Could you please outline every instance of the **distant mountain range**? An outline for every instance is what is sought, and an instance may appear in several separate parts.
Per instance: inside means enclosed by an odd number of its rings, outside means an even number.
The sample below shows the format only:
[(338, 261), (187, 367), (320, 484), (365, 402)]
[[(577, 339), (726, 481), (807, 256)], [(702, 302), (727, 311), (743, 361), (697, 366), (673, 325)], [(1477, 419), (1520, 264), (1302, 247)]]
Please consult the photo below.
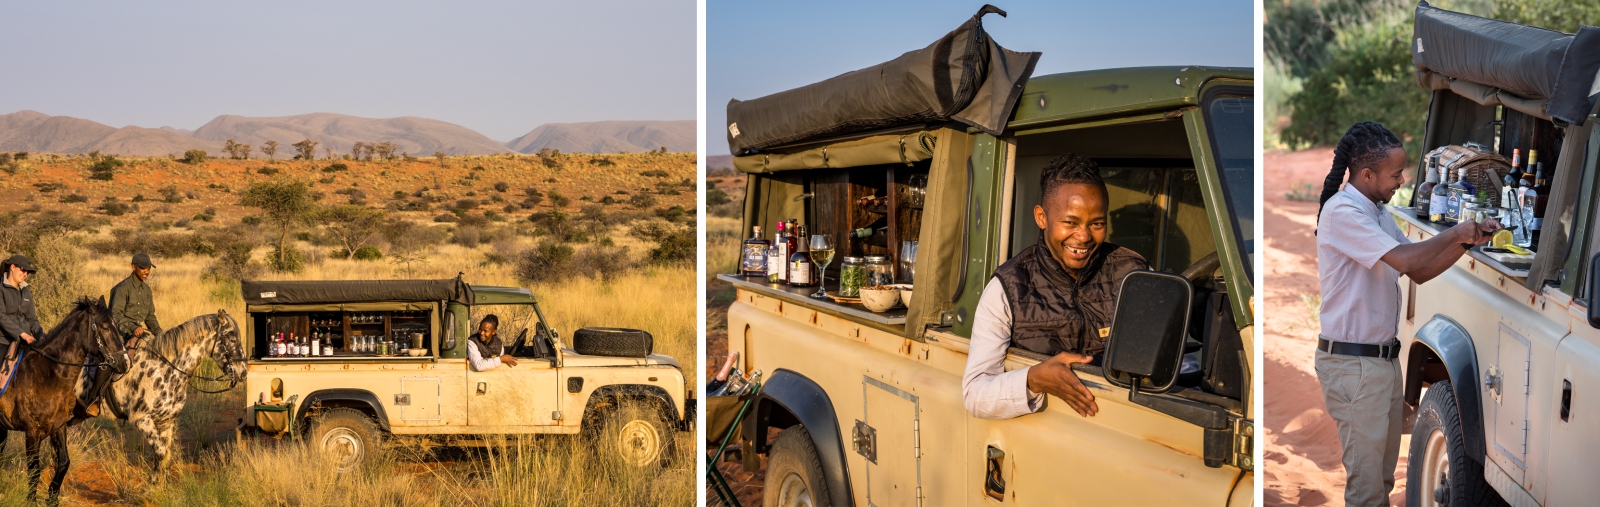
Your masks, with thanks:
[(696, 142), (695, 120), (679, 121), (610, 121), (575, 123), (552, 123), (542, 125), (505, 145), (511, 149), (520, 153), (534, 153), (546, 147), (567, 152), (598, 153), (619, 152), (638, 152), (654, 150), (665, 147), (672, 152), (687, 152), (695, 150)]
[(440, 151), (449, 155), (478, 155), (513, 152), (534, 153), (544, 148), (583, 153), (638, 152), (667, 147), (668, 151), (683, 152), (695, 150), (695, 121), (615, 121), (545, 124), (504, 145), (468, 128), (437, 120), (415, 117), (373, 119), (330, 113), (314, 113), (282, 117), (252, 117), (222, 115), (193, 131), (166, 126), (156, 129), (133, 126), (115, 128), (88, 120), (26, 111), (0, 115), (0, 151), (83, 153), (98, 151), (102, 153), (139, 156), (178, 154), (197, 147), (218, 156), (226, 139), (257, 147), (251, 156), (260, 156), (259, 147), (269, 139), (279, 142), (278, 156), (293, 156), (291, 144), (307, 138), (319, 142), (319, 148), (331, 148), (337, 153), (347, 153), (355, 142), (394, 142), (402, 152), (424, 157)]

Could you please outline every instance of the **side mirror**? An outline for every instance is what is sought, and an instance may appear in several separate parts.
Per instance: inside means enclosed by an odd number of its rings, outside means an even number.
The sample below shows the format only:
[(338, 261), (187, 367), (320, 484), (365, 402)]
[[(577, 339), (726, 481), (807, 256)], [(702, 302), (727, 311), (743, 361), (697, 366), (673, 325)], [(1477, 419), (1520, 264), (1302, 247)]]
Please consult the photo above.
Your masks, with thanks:
[(1130, 389), (1130, 400), (1140, 392), (1160, 394), (1171, 390), (1179, 373), (1193, 292), (1191, 284), (1182, 276), (1153, 271), (1137, 271), (1128, 274), (1121, 282), (1107, 345), (1104, 366), (1105, 378), (1115, 385)]
[(1596, 297), (1600, 294), (1600, 253), (1596, 253), (1591, 259), (1588, 269), (1587, 291), (1588, 295), (1587, 316), (1589, 324), (1593, 327), (1600, 328), (1600, 297)]

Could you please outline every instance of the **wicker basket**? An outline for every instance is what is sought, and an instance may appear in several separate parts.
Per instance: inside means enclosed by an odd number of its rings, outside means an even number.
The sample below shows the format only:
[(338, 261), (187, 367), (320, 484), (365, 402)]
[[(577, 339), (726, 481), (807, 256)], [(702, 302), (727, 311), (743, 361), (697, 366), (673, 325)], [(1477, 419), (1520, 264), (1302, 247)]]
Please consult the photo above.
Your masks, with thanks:
[(1449, 168), (1449, 179), (1453, 180), (1462, 168), (1466, 168), (1465, 182), (1479, 191), (1487, 194), (1489, 206), (1495, 208), (1501, 207), (1500, 192), (1503, 185), (1502, 179), (1511, 169), (1510, 160), (1498, 154), (1480, 150), (1476, 147), (1457, 145), (1449, 145), (1430, 152), (1427, 156), (1438, 155), (1440, 164)]

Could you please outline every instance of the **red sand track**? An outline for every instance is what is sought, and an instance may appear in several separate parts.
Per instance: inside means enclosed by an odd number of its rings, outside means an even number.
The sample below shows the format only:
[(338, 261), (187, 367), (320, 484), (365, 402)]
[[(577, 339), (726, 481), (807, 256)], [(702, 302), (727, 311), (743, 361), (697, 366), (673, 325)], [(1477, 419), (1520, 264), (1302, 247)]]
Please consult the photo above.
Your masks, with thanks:
[[(1264, 156), (1265, 256), (1260, 265), (1264, 267), (1264, 326), (1265, 414), (1262, 425), (1265, 437), (1264, 458), (1264, 504), (1305, 506), (1342, 505), (1345, 475), (1334, 421), (1328, 417), (1312, 362), (1318, 326), (1302, 296), (1315, 297), (1319, 294), (1314, 229), (1317, 203), (1290, 201), (1286, 195), (1290, 188), (1310, 182), (1318, 193), (1332, 159), (1332, 148), (1315, 148), (1291, 153), (1268, 152)], [(1403, 506), (1408, 440), (1403, 440), (1395, 490), (1391, 493), (1391, 503)]]

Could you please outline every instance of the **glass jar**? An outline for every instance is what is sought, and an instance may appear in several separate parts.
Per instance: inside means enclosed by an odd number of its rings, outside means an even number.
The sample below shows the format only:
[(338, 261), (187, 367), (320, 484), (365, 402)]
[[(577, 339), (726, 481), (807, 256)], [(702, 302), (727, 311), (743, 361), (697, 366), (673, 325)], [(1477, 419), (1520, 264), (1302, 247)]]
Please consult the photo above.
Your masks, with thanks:
[(858, 297), (860, 288), (864, 286), (868, 278), (866, 266), (862, 257), (845, 256), (840, 271), (840, 281), (838, 294), (843, 297)]
[(867, 278), (864, 287), (868, 287), (889, 285), (894, 283), (894, 274), (888, 256), (882, 255), (870, 255), (865, 257), (865, 263)]

